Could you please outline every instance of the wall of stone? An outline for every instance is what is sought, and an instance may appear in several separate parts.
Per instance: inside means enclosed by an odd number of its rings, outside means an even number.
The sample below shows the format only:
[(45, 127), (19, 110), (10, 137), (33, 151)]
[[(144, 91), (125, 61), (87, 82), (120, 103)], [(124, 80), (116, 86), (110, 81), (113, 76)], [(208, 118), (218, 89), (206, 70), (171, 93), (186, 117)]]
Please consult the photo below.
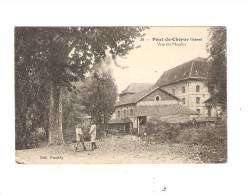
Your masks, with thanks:
[[(210, 96), (209, 92), (208, 91), (207, 83), (206, 81), (192, 80), (186, 80), (188, 81), (184, 81), (166, 86), (165, 86), (161, 88), (173, 94), (173, 91), (175, 91), (175, 93), (174, 95), (178, 97), (179, 97), (182, 101), (184, 97), (184, 103), (183, 104), (193, 110), (201, 112), (199, 113), (207, 116), (208, 112), (206, 107), (204, 103)], [(196, 87), (198, 84), (200, 91), (198, 92), (196, 91)], [(199, 102), (198, 104), (196, 100), (197, 96), (199, 98)], [(184, 87), (185, 87), (185, 91), (184, 93), (182, 89)]]

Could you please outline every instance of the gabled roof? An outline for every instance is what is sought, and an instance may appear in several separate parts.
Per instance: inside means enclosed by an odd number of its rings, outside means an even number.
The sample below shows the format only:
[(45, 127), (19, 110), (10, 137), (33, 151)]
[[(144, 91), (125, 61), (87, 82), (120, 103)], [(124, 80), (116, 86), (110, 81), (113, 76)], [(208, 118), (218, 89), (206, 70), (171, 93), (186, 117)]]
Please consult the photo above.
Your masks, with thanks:
[(136, 93), (150, 89), (153, 85), (154, 84), (148, 83), (132, 83), (126, 87), (120, 94), (121, 95), (128, 93)]
[(162, 89), (158, 87), (154, 88), (152, 88), (148, 90), (137, 93), (130, 95), (123, 100), (118, 101), (115, 106), (120, 106), (130, 104), (134, 104), (141, 100), (145, 97), (149, 95), (154, 92), (154, 91), (159, 90), (165, 93), (170, 96), (176, 98), (174, 99), (180, 100), (179, 98)]
[(136, 116), (163, 116), (180, 115), (195, 115), (199, 114), (195, 111), (190, 109), (185, 106), (178, 104), (173, 104), (169, 105), (153, 105), (141, 106), (137, 106)]
[(192, 78), (203, 79), (207, 79), (208, 77), (209, 68), (210, 64), (205, 58), (196, 58), (181, 65), (177, 66), (176, 67), (166, 71), (163, 74), (155, 84), (154, 86), (162, 86), (167, 85), (178, 82), (179, 81), (188, 79)]

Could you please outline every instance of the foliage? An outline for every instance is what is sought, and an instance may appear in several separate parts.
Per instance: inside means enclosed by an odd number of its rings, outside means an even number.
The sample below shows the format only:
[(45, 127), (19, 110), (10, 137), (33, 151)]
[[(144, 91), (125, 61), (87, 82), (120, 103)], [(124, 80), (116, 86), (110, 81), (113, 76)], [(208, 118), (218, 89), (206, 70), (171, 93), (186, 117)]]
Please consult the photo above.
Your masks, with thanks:
[(107, 124), (107, 122), (111, 116), (114, 110), (114, 106), (117, 96), (117, 88), (115, 83), (110, 69), (106, 69), (103, 64), (95, 65), (94, 69), (90, 75), (82, 82), (78, 82), (72, 83), (76, 90), (74, 91), (75, 93), (64, 92), (63, 99), (63, 127), (64, 132), (65, 140), (71, 142), (75, 139), (75, 127), (78, 122), (84, 123), (83, 119), (78, 119), (86, 115), (90, 115), (94, 120), (97, 124), (98, 128), (98, 136), (101, 136), (103, 134)]
[(209, 42), (207, 46), (208, 51), (210, 55), (210, 60), (212, 65), (211, 68), (209, 76), (210, 78), (209, 86), (210, 88), (210, 92), (213, 98), (214, 102), (221, 104), (224, 110), (226, 109), (226, 105), (227, 83), (226, 84), (227, 75), (226, 71), (227, 71), (226, 49), (226, 28), (224, 27), (211, 27), (209, 31)]
[(63, 133), (65, 141), (69, 143), (70, 142), (74, 142), (75, 138), (75, 128), (77, 123), (76, 118), (76, 106), (74, 103), (75, 95), (74, 93), (64, 92), (63, 97)]
[(145, 133), (149, 136), (151, 136), (153, 140), (160, 142), (176, 142), (176, 139), (179, 134), (180, 134), (181, 126), (178, 124), (170, 124), (166, 122), (155, 119), (148, 121), (145, 127)]
[[(154, 136), (155, 141), (162, 142), (167, 141), (176, 143), (193, 144), (204, 145), (213, 144), (219, 142), (223, 142), (223, 141), (226, 137), (226, 131), (224, 127), (223, 129), (222, 127), (226, 125), (226, 121), (219, 121), (214, 125), (200, 125), (196, 123), (192, 125), (188, 125), (187, 123), (169, 123), (157, 119), (153, 119), (148, 121), (145, 127), (145, 131), (148, 136)], [(216, 125), (221, 128), (217, 128), (216, 130)]]
[(22, 63), (16, 63), (15, 70), (15, 95), (16, 97), (15, 102), (16, 110), (15, 108), (16, 116), (16, 148), (29, 148), (34, 144), (34, 140), (38, 139), (30, 138), (37, 134), (36, 133), (37, 128), (43, 127), (47, 130), (48, 122), (48, 97), (47, 84), (45, 80), (40, 75), (43, 73), (39, 72), (38, 75), (33, 71), (36, 67), (36, 65), (29, 67), (29, 65), (26, 61)]
[[(100, 128), (98, 129), (103, 131), (107, 129), (106, 128), (107, 123), (111, 116), (114, 111), (114, 106), (116, 101), (117, 95), (117, 86), (116, 86), (112, 77), (111, 74), (107, 73), (103, 73), (102, 75), (95, 73), (93, 77), (89, 87), (87, 90), (87, 95), (85, 99), (83, 100), (83, 104), (86, 108), (86, 112), (90, 114)], [(100, 134), (104, 132), (99, 131)]]
[[(64, 106), (64, 117), (65, 126), (68, 126), (71, 132), (73, 124), (68, 124), (74, 119), (84, 114), (90, 115), (96, 123), (98, 127), (98, 136), (101, 136), (104, 132), (107, 126), (107, 122), (111, 116), (114, 110), (114, 107), (117, 96), (117, 88), (113, 78), (112, 79), (111, 71), (105, 71), (103, 65), (96, 65), (95, 69), (89, 77), (80, 83), (75, 83), (77, 91), (76, 94), (70, 94), (69, 101), (70, 106)], [(69, 118), (71, 119), (68, 120), (68, 116), (65, 116), (66, 111), (70, 114)], [(67, 120), (69, 123), (66, 123)]]
[(149, 142), (161, 143), (166, 142), (172, 144), (179, 144), (183, 146), (188, 146), (192, 147), (194, 152), (186, 154), (191, 158), (200, 160), (199, 159), (203, 162), (208, 163), (213, 163), (226, 162), (227, 156), (227, 129), (225, 120), (218, 121), (218, 123), (214, 126), (201, 126), (199, 125), (189, 126), (181, 124), (169, 124), (165, 122), (157, 120), (151, 120), (153, 121), (148, 121), (145, 130), (147, 136), (142, 138)]
[[(49, 129), (48, 119), (51, 114), (48, 109), (50, 104), (49, 99), (50, 95), (49, 87), (51, 83), (57, 88), (63, 87), (70, 91), (73, 90), (72, 82), (85, 79), (85, 74), (90, 71), (94, 65), (101, 62), (106, 56), (106, 51), (108, 49), (113, 59), (119, 56), (127, 55), (128, 51), (136, 47), (135, 42), (136, 38), (142, 36), (142, 32), (144, 28), (140, 27), (55, 27), (15, 27), (15, 67), (16, 101), (16, 147), (25, 147), (25, 143), (28, 136), (36, 127), (43, 126), (47, 129)], [(35, 115), (40, 124), (32, 125), (31, 130), (26, 127), (27, 116), (28, 110), (32, 110), (33, 106), (37, 111)], [(33, 118), (29, 118), (33, 123)]]

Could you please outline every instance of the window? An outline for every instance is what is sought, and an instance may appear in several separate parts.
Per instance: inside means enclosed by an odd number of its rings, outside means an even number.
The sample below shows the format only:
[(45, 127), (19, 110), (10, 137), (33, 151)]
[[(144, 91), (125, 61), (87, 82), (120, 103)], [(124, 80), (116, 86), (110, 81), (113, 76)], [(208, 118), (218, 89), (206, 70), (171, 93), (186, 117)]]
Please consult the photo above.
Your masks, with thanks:
[(182, 103), (185, 104), (185, 98), (182, 98)]
[(182, 87), (182, 93), (185, 93), (185, 87)]
[(161, 100), (160, 96), (157, 95), (155, 98), (155, 101), (160, 101)]
[(118, 110), (117, 114), (117, 118), (120, 118), (120, 111)]
[(196, 109), (197, 113), (201, 114), (200, 113), (200, 109)]
[(125, 109), (123, 113), (125, 119), (126, 116), (126, 111)]
[(175, 89), (172, 89), (172, 94), (175, 95)]
[(130, 116), (133, 116), (133, 109), (130, 109)]
[(211, 107), (208, 107), (208, 116), (211, 117)]
[(196, 104), (200, 104), (200, 97), (196, 97)]
[(200, 92), (200, 86), (198, 85), (196, 85), (196, 92)]

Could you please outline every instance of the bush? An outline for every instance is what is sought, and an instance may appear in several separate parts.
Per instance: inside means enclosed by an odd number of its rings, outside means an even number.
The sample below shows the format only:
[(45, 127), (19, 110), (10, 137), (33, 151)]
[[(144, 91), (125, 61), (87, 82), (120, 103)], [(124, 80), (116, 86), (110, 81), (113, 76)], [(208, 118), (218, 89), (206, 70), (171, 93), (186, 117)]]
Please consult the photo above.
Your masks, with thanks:
[(193, 154), (189, 153), (190, 158), (194, 158), (198, 155), (202, 162), (209, 163), (221, 163), (226, 162), (227, 156), (227, 132), (226, 121), (220, 121), (214, 126), (200, 126), (196, 125), (192, 127), (191, 125), (179, 124), (169, 124), (162, 121), (157, 120), (153, 120), (148, 122), (145, 128), (145, 132), (148, 136), (144, 138), (149, 142), (162, 142), (175, 143), (179, 143), (183, 145), (193, 146), (199, 148)]
[(145, 132), (147, 136), (152, 136), (154, 140), (161, 142), (176, 142), (176, 140), (175, 138), (180, 134), (181, 126), (180, 124), (170, 124), (166, 122), (157, 120), (158, 119), (155, 119), (148, 122), (147, 123), (145, 128), (144, 131)]
[(159, 142), (167, 142), (180, 143), (198, 145), (214, 145), (223, 143), (226, 139), (226, 125), (223, 123), (216, 125), (218, 126), (212, 127), (203, 127), (187, 125), (178, 123), (179, 124), (170, 124), (166, 122), (158, 120), (159, 119), (154, 119), (152, 120), (147, 122), (144, 131), (148, 137), (153, 137), (151, 138)]
[(16, 149), (27, 149), (36, 148), (38, 147), (47, 140), (47, 136), (46, 132), (44, 128), (31, 128), (27, 130), (28, 133), (21, 135), (15, 135), (17, 136), (16, 139), (18, 139), (18, 142), (16, 142)]

